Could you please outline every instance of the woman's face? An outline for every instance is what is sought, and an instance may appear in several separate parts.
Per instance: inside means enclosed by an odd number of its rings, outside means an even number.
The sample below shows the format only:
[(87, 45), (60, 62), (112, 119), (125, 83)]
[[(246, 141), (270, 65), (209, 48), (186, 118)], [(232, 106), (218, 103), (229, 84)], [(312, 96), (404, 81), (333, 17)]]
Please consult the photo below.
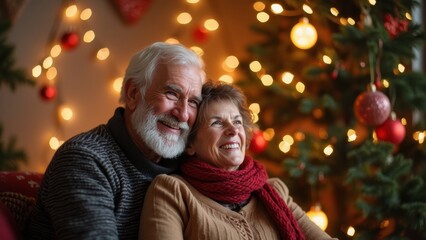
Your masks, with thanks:
[(187, 151), (188, 155), (194, 155), (201, 160), (219, 168), (230, 170), (236, 170), (243, 161), (244, 160), (246, 145), (246, 138), (245, 131), (243, 127), (243, 120), (237, 107), (233, 102), (227, 101), (212, 102), (205, 112), (205, 120), (202, 122), (193, 142), (188, 144)]

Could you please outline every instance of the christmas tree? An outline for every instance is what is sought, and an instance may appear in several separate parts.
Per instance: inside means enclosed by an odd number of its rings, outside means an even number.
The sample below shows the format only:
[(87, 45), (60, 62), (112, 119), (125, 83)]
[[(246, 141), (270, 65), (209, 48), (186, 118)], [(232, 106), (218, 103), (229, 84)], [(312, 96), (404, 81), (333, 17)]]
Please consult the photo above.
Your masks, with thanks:
[[(13, 53), (15, 48), (7, 42), (6, 35), (9, 30), (11, 26), (10, 21), (5, 19), (0, 16), (0, 86), (5, 85), (11, 89), (12, 91), (16, 90), (17, 86), (23, 84), (29, 84), (33, 86), (34, 82), (26, 76), (23, 70), (16, 68)], [(19, 170), (19, 162), (24, 163), (27, 161), (27, 157), (24, 151), (16, 147), (16, 139), (13, 137), (6, 142), (3, 141), (3, 128), (0, 122), (0, 170)]]
[(423, 142), (426, 131), (426, 76), (412, 68), (416, 50), (425, 40), (423, 30), (419, 24), (412, 20), (412, 14), (418, 2), (409, 0), (307, 1), (288, 0), (257, 2), (254, 6), (258, 13), (259, 24), (253, 25), (253, 30), (261, 37), (260, 41), (248, 47), (251, 58), (241, 61), (239, 68), (240, 78), (235, 82), (246, 92), (258, 128), (249, 149), (254, 156), (265, 164), (271, 175), (281, 177), (288, 185), (293, 197), (307, 212), (310, 207), (319, 207), (328, 215), (328, 226), (326, 230), (329, 234), (340, 239), (426, 239), (426, 196), (424, 192), (426, 176), (426, 148)]

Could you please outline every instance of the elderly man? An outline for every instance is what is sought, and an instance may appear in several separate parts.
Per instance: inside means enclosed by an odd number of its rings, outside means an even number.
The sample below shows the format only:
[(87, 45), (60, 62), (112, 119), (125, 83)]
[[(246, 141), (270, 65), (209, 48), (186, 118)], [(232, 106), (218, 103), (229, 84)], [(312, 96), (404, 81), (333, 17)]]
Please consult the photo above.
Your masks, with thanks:
[(151, 45), (133, 56), (127, 68), (120, 99), (125, 106), (117, 108), (114, 114), (107, 124), (103, 124), (89, 131), (71, 138), (58, 149), (46, 171), (41, 185), (31, 222), (28, 238), (36, 239), (137, 239), (140, 213), (146, 190), (154, 177), (159, 174), (173, 172), (178, 166), (177, 160), (173, 158), (183, 152), (189, 131), (195, 120), (198, 106), (201, 101), (201, 88), (205, 80), (204, 63), (197, 54), (181, 45), (158, 42)]

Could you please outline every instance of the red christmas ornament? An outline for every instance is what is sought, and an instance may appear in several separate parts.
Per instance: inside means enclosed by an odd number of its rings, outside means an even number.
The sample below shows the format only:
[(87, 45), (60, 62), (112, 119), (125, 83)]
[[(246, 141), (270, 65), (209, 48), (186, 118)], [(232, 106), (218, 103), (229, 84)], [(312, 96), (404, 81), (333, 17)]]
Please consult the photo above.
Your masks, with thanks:
[(143, 14), (149, 7), (152, 1), (153, 0), (112, 0), (115, 5), (119, 13), (124, 21), (129, 24), (133, 24), (137, 22)]
[(193, 36), (194, 40), (200, 43), (201, 43), (205, 42), (208, 38), (208, 31), (203, 27), (196, 27), (193, 32)]
[(356, 118), (357, 116), (358, 121), (364, 124), (372, 126), (376, 126), (381, 124), (389, 117), (391, 110), (391, 105), (389, 100), (386, 95), (379, 91), (367, 91), (360, 94), (356, 99), (354, 105), (354, 111)]
[(395, 17), (395, 18), (390, 14), (385, 14), (384, 19), (384, 26), (391, 38), (394, 38), (402, 32), (406, 32), (408, 28), (408, 24), (409, 24), (407, 20), (401, 20)]
[(263, 135), (263, 132), (259, 130), (258, 130), (253, 133), (253, 136), (249, 146), (249, 151), (250, 151), (255, 154), (257, 154), (261, 153), (265, 150), (267, 146), (267, 142)]
[(378, 140), (390, 142), (396, 145), (398, 145), (402, 142), (405, 137), (405, 133), (406, 133), (404, 125), (398, 120), (392, 118), (388, 118), (385, 122), (378, 126), (375, 130), (376, 135)]
[(63, 34), (61, 38), (61, 45), (64, 50), (70, 50), (75, 48), (79, 43), (79, 37), (77, 33), (71, 31)]
[(56, 95), (56, 90), (55, 86), (49, 85), (44, 85), (40, 90), (40, 95), (42, 99), (46, 101), (50, 101), (54, 99)]

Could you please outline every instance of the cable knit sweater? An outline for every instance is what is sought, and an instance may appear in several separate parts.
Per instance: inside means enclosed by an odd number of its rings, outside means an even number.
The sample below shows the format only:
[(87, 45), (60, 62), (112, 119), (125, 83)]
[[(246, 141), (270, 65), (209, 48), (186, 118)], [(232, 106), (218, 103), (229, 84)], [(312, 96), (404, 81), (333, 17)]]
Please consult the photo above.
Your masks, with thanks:
[[(213, 239), (218, 240), (222, 239), (226, 240), (230, 239), (235, 240), (262, 240), (266, 239), (270, 240), (279, 239), (279, 235), (275, 227), (274, 223), (267, 214), (266, 210), (259, 200), (254, 197), (239, 212), (235, 212), (206, 197), (199, 192), (181, 177), (176, 175), (159, 175), (153, 182), (148, 190), (141, 216), (141, 222), (139, 235), (139, 239), (154, 240), (172, 239), (177, 240), (182, 239), (193, 240)], [(308, 218), (303, 210), (293, 201), (285, 184), (280, 180), (276, 178), (267, 180), (278, 192), (283, 198), (294, 215), (307, 240), (322, 240), (333, 239), (320, 229)]]
[(29, 238), (36, 239), (136, 239), (138, 234), (139, 220), (141, 209), (141, 203), (144, 199), (146, 190), (154, 177), (161, 173), (169, 173), (176, 169), (178, 163), (174, 160), (162, 160), (159, 166), (148, 160), (138, 149), (131, 139), (126, 130), (123, 117), (124, 108), (117, 108), (116, 112), (106, 125), (101, 125), (85, 133), (80, 134), (65, 142), (55, 154), (45, 173), (39, 192), (33, 216), (31, 221)]

